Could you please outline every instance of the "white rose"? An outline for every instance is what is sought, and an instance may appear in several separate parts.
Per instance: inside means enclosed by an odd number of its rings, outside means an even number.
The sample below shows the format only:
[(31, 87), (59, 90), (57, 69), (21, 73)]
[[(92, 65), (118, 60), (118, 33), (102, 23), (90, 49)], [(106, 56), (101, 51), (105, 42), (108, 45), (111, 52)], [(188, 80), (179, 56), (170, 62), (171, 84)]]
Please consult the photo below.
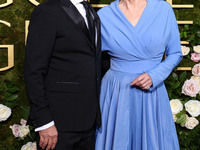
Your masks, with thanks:
[(170, 99), (170, 104), (172, 112), (172, 114), (177, 114), (183, 110), (183, 105), (179, 99), (172, 99), (171, 101)]
[(192, 117), (189, 117), (186, 121), (185, 127), (188, 129), (192, 129), (198, 125), (199, 123), (199, 122), (196, 118)]
[(9, 118), (11, 114), (11, 109), (8, 107), (4, 105), (0, 104), (0, 122), (7, 120)]
[(173, 116), (174, 122), (176, 122), (178, 118), (177, 117), (174, 113)]
[(37, 150), (36, 142), (33, 142), (31, 145), (31, 150)]
[(191, 78), (196, 81), (199, 85), (200, 87), (200, 76), (192, 76)]
[(194, 52), (199, 53), (200, 53), (200, 45), (196, 46), (193, 46), (193, 48)]
[(31, 147), (26, 145), (23, 145), (21, 149), (22, 150), (31, 150)]
[(192, 74), (195, 76), (200, 76), (200, 64), (198, 64), (194, 65), (194, 67), (192, 69)]
[(32, 142), (28, 142), (28, 143), (22, 146), (21, 150), (35, 150), (31, 148), (32, 144)]
[(185, 107), (187, 112), (193, 117), (198, 117), (200, 114), (200, 102), (197, 100), (189, 100), (186, 104), (185, 102)]
[(29, 127), (30, 126), (26, 126), (22, 125), (24, 126), (20, 126), (19, 131), (19, 135), (22, 139), (30, 132)]
[(28, 143), (22, 146), (21, 150), (37, 150), (36, 143), (36, 142), (31, 143), (33, 142), (28, 142)]
[(183, 56), (189, 55), (187, 54), (190, 52), (190, 48), (185, 46), (181, 46), (181, 48)]

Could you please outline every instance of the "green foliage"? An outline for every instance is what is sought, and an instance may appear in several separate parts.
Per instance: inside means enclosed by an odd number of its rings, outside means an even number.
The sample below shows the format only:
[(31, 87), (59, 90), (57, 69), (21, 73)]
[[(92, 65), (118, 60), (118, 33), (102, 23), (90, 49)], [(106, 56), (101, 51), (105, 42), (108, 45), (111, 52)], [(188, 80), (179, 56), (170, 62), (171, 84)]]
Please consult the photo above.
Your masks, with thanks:
[(28, 106), (23, 106), (19, 107), (21, 108), (22, 119), (23, 117), (26, 121), (28, 118), (30, 107)]
[[(181, 86), (182, 88), (183, 84), (187, 77), (187, 72), (185, 71), (180, 74), (180, 72), (174, 71), (168, 78), (165, 82), (168, 92), (169, 98), (171, 99), (175, 99), (182, 95), (181, 90)], [(181, 75), (178, 75), (179, 74)]]
[[(179, 139), (179, 142), (181, 146), (181, 150), (199, 150), (200, 148), (200, 144), (199, 146), (200, 140), (199, 135), (200, 131), (200, 127), (199, 125), (193, 129), (191, 130), (186, 129), (185, 127), (182, 127), (179, 125), (176, 126), (177, 130)], [(198, 119), (199, 121), (199, 118)]]
[[(199, 136), (200, 130), (200, 125), (196, 126), (194, 129), (190, 130), (184, 127), (184, 126), (186, 122), (186, 114), (187, 114), (185, 109), (183, 109), (180, 113), (176, 114), (177, 119), (176, 124), (177, 132), (181, 149), (182, 150), (199, 150), (200, 148), (199, 141), (200, 143), (200, 134)], [(191, 75), (192, 75), (191, 72), (185, 72), (187, 71), (182, 72), (174, 70), (170, 76), (169, 76), (165, 82), (170, 100), (173, 99), (180, 99), (183, 105), (189, 100), (193, 99), (200, 100), (200, 98), (199, 94), (195, 97), (193, 98), (185, 95), (181, 93), (183, 84), (184, 84), (185, 80), (190, 79)], [(200, 116), (196, 119), (200, 120)], [(178, 86), (175, 85), (180, 85)]]
[(17, 106), (18, 96), (19, 88), (16, 86), (15, 86), (13, 82), (9, 81), (4, 81), (6, 82), (2, 82), (0, 86), (0, 103), (5, 105), (11, 108), (13, 108)]
[(181, 112), (181, 114), (178, 118), (176, 122), (177, 124), (181, 124), (182, 127), (183, 125), (183, 128), (186, 122), (186, 116), (184, 112), (185, 111)]
[(190, 42), (190, 46), (193, 47), (191, 46), (199, 45), (200, 43), (200, 25), (197, 23), (194, 24), (194, 25), (190, 27), (189, 25), (184, 25), (181, 30), (180, 35), (181, 39), (184, 40), (188, 40), (186, 41)]
[(0, 103), (9, 107), (12, 109), (12, 115), (7, 121), (0, 123), (0, 134), (1, 132), (0, 141), (0, 150), (2, 149), (9, 150), (14, 149), (12, 150), (20, 149), (20, 147), (30, 141), (34, 141), (34, 135), (35, 135), (33, 127), (29, 127), (31, 132), (30, 132), (28, 136), (27, 136), (22, 140), (23, 139), (18, 139), (14, 137), (10, 128), (8, 127), (11, 125), (15, 124), (19, 124), (20, 119), (22, 118), (26, 120), (28, 119), (28, 116), (30, 107), (25, 105), (21, 106), (19, 102), (19, 94), (20, 90), (18, 86), (14, 83), (14, 81), (5, 80), (1, 80), (0, 89)]

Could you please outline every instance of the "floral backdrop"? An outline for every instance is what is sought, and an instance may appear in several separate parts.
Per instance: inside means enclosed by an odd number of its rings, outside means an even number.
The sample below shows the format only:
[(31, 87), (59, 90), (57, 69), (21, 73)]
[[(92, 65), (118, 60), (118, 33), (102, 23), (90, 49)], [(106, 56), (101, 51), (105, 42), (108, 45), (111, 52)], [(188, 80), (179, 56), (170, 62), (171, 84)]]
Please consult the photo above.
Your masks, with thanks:
[[(27, 0), (14, 0), (13, 4), (3, 8), (0, 8), (0, 19), (12, 23), (10, 28), (1, 24), (0, 25), (0, 44), (3, 45), (13, 44), (15, 49), (15, 66), (7, 71), (0, 72), (0, 150), (36, 150), (36, 144), (34, 140), (34, 128), (25, 124), (28, 117), (29, 110), (29, 106), (26, 93), (23, 76), (23, 67), (25, 43), (25, 20), (29, 20), (31, 13), (35, 7), (34, 5)], [(182, 41), (187, 41), (190, 43), (182, 46), (182, 52), (184, 57), (180, 64), (172, 72), (165, 82), (168, 92), (172, 112), (176, 126), (181, 150), (200, 150), (200, 123), (199, 125), (200, 117), (200, 0), (173, 0), (173, 4), (194, 4), (194, 9), (174, 9), (176, 16), (178, 20), (193, 20), (194, 24), (192, 25), (179, 25), (180, 31), (180, 36)], [(7, 66), (7, 50), (2, 48), (0, 50), (0, 68)], [(113, 0), (91, 0), (91, 3), (96, 4), (98, 3), (103, 4), (108, 4)], [(178, 67), (191, 67), (191, 69), (187, 69), (187, 71), (178, 69)], [(6, 2), (8, 0), (1, 0), (0, 5)], [(38, 2), (43, 2), (46, 0), (38, 0)]]

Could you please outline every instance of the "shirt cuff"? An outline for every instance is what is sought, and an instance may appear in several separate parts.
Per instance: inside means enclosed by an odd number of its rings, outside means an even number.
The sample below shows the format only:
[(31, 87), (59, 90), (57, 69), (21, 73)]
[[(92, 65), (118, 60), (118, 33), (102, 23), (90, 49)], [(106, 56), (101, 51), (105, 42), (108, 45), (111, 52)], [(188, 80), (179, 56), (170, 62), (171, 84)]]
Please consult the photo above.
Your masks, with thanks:
[(35, 129), (35, 132), (39, 131), (44, 130), (54, 125), (55, 124), (54, 121), (51, 121), (51, 122), (47, 124), (42, 126)]

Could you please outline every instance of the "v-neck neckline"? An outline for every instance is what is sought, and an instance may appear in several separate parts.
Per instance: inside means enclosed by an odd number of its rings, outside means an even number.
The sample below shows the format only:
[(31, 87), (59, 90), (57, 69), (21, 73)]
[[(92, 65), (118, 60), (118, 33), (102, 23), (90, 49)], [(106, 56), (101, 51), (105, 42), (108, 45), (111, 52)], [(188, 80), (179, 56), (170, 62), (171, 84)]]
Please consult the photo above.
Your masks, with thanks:
[(135, 26), (131, 23), (122, 11), (119, 6), (119, 0), (117, 0), (116, 5), (117, 8), (127, 22), (135, 29), (139, 27), (141, 22), (143, 21), (145, 14), (149, 5), (149, 0), (147, 0), (147, 3), (138, 21)]

